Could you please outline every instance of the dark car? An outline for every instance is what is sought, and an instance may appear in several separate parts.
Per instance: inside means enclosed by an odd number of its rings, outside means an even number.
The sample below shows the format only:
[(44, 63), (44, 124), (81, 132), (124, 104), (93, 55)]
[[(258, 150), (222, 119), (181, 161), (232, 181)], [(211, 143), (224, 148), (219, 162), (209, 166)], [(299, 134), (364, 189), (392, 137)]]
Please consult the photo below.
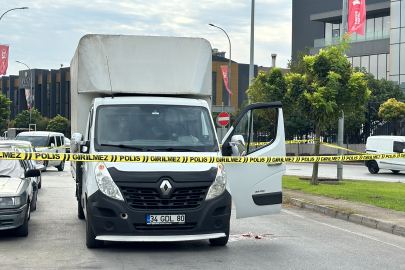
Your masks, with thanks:
[[(16, 236), (28, 236), (28, 221), (30, 217), (31, 210), (33, 206), (36, 208), (36, 203), (35, 184), (34, 187), (32, 177), (39, 177), (40, 171), (36, 169), (30, 169), (29, 164), (25, 161), (0, 159), (0, 230), (9, 230), (14, 229)], [(9, 146), (0, 146), (0, 151), (14, 151), (15, 149)]]

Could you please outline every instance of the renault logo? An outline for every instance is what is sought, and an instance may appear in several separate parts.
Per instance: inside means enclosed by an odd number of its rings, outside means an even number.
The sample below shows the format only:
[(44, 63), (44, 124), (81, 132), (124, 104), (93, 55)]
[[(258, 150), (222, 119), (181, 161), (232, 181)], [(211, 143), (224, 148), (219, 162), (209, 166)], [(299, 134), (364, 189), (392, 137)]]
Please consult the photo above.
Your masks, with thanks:
[(164, 180), (164, 182), (163, 180), (160, 186), (160, 189), (163, 195), (166, 196), (169, 194), (172, 188), (172, 187), (169, 181), (168, 180)]

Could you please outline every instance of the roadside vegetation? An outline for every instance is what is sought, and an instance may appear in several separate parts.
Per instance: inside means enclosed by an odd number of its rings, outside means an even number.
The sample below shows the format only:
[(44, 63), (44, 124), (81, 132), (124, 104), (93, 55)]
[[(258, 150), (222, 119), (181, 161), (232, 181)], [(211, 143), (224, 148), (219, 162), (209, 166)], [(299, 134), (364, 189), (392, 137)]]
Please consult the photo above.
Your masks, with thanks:
[(309, 194), (320, 195), (340, 199), (344, 199), (350, 201), (363, 203), (389, 209), (405, 212), (405, 183), (395, 182), (396, 183), (388, 182), (371, 181), (359, 180), (350, 180), (340, 181), (339, 185), (331, 185), (327, 184), (311, 185), (311, 183), (306, 181), (300, 180), (298, 176), (283, 176), (282, 185), (283, 189), (300, 190)]

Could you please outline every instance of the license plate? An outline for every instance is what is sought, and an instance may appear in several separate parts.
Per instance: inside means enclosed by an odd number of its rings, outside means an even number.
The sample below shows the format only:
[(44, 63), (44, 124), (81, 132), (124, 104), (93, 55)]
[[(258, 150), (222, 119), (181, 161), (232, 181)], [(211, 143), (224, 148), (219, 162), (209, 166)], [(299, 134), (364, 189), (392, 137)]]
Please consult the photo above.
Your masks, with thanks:
[(179, 215), (147, 215), (147, 221), (146, 223), (150, 225), (165, 224), (184, 224), (185, 222), (185, 215), (183, 214)]

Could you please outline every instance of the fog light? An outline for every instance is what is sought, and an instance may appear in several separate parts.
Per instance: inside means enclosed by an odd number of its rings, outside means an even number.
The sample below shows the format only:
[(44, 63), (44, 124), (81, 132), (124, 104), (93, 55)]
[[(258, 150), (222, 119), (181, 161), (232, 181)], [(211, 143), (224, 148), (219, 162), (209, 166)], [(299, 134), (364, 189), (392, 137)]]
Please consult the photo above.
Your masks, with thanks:
[(222, 220), (217, 219), (215, 222), (215, 227), (218, 228), (222, 227), (222, 223), (223, 225)]
[(105, 225), (105, 229), (110, 230), (112, 230), (114, 227), (114, 223), (110, 222), (106, 222)]

